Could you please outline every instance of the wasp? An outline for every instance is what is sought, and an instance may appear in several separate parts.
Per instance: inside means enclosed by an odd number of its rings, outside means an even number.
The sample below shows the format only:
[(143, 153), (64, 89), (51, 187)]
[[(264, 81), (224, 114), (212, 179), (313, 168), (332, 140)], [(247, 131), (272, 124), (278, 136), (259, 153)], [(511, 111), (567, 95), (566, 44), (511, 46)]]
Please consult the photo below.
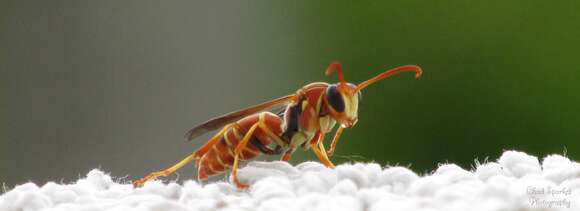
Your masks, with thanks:
[[(344, 129), (353, 127), (358, 122), (358, 106), (361, 99), (361, 91), (370, 85), (385, 78), (400, 72), (415, 72), (415, 78), (421, 77), (422, 71), (420, 67), (413, 65), (400, 66), (386, 71), (357, 85), (345, 81), (341, 64), (333, 61), (324, 72), (328, 77), (335, 71), (338, 76), (338, 83), (332, 84), (321, 82), (311, 83), (299, 89), (293, 94), (282, 97), (247, 108), (214, 118), (194, 127), (184, 135), (188, 141), (206, 133), (221, 128), (214, 136), (196, 151), (169, 168), (151, 173), (143, 178), (132, 182), (135, 187), (142, 186), (146, 181), (161, 177), (166, 177), (190, 162), (196, 160), (197, 168), (197, 180), (201, 181), (225, 171), (231, 169), (232, 180), (238, 188), (244, 189), (249, 186), (239, 181), (237, 173), (239, 162), (252, 159), (261, 154), (280, 155), (282, 161), (289, 161), (293, 152), (299, 147), (312, 150), (322, 164), (329, 168), (336, 167), (329, 158), (334, 152), (340, 137)], [(323, 142), (327, 133), (331, 132), (337, 124), (339, 125), (327, 151)], [(274, 108), (285, 106), (285, 109), (277, 113), (271, 112)]]

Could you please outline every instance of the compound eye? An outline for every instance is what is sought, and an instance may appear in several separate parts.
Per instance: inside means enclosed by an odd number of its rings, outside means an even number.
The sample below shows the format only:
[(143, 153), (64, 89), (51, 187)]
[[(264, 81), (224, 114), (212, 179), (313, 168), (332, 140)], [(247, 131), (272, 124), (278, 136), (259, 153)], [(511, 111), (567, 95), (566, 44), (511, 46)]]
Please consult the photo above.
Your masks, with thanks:
[(344, 112), (345, 108), (345, 104), (341, 94), (340, 93), (337, 85), (330, 85), (326, 90), (326, 98), (328, 102), (332, 107), (335, 111), (340, 112)]

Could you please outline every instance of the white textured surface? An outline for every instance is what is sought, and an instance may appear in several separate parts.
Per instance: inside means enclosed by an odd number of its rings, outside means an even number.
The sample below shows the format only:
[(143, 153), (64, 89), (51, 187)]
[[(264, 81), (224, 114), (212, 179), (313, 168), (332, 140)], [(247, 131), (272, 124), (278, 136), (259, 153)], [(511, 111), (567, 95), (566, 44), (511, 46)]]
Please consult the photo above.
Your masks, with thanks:
[(0, 211), (65, 210), (234, 210), (262, 211), (289, 210), (347, 210), (352, 211), (418, 210), (580, 210), (580, 164), (560, 155), (547, 156), (540, 162), (536, 157), (514, 151), (507, 151), (495, 162), (490, 162), (477, 166), (475, 170), (465, 170), (454, 164), (442, 164), (432, 174), (419, 175), (404, 167), (383, 167), (373, 163), (364, 164), (360, 163), (339, 165), (335, 170), (328, 169), (315, 162), (308, 162), (293, 166), (283, 162), (253, 162), (239, 172), (242, 179), (253, 184), (249, 190), (239, 191), (228, 182), (223, 182), (201, 185), (193, 181), (186, 181), (182, 186), (174, 183), (163, 184), (159, 181), (148, 182), (143, 188), (133, 189), (130, 184), (119, 184), (113, 181), (110, 176), (98, 170), (90, 171), (86, 177), (72, 184), (48, 183), (40, 187), (32, 183), (20, 185), (0, 196)]

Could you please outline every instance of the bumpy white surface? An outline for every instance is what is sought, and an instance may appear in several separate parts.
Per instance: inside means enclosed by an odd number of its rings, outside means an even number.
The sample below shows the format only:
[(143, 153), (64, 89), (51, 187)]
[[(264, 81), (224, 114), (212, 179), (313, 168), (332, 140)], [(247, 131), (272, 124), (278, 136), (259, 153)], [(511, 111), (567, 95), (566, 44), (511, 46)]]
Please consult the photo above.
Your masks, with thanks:
[(365, 164), (361, 163), (340, 165), (334, 170), (328, 169), (316, 162), (308, 162), (293, 166), (284, 162), (254, 162), (239, 171), (241, 178), (253, 185), (248, 190), (240, 191), (228, 182), (223, 182), (201, 185), (194, 181), (186, 181), (182, 186), (174, 183), (164, 184), (159, 181), (148, 182), (143, 188), (133, 189), (130, 184), (119, 184), (106, 174), (98, 170), (92, 170), (86, 177), (72, 184), (58, 184), (51, 182), (40, 187), (32, 183), (20, 185), (0, 196), (0, 211), (67, 210), (206, 210), (246, 210), (250, 211), (301, 210), (365, 211), (402, 210), (562, 210), (580, 210), (580, 164), (560, 155), (547, 156), (541, 162), (535, 157), (517, 151), (507, 151), (495, 162), (489, 162), (476, 166), (475, 170), (465, 170), (454, 164), (442, 164), (433, 173), (421, 176), (404, 167), (385, 167), (372, 163)]

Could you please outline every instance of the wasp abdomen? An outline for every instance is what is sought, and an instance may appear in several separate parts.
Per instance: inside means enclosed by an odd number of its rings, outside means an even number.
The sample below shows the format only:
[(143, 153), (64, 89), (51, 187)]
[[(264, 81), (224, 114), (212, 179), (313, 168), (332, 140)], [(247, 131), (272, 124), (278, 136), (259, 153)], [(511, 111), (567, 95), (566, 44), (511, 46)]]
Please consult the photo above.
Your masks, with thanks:
[[(222, 172), (231, 168), (234, 162), (234, 151), (252, 125), (253, 125), (259, 121), (259, 116), (264, 115), (264, 120), (274, 134), (279, 136), (282, 132), (281, 128), (282, 120), (279, 116), (269, 112), (265, 112), (261, 114), (255, 114), (242, 119), (237, 122), (224, 133), (220, 140), (213, 145), (211, 149), (198, 160), (198, 180), (202, 181), (212, 176), (217, 175)], [(273, 150), (268, 147), (273, 142), (261, 128), (257, 128), (254, 132), (249, 143), (241, 152), (239, 158), (241, 160), (249, 160), (254, 158), (262, 153), (267, 154), (280, 154), (282, 150)], [(279, 127), (271, 127), (275, 125)]]

